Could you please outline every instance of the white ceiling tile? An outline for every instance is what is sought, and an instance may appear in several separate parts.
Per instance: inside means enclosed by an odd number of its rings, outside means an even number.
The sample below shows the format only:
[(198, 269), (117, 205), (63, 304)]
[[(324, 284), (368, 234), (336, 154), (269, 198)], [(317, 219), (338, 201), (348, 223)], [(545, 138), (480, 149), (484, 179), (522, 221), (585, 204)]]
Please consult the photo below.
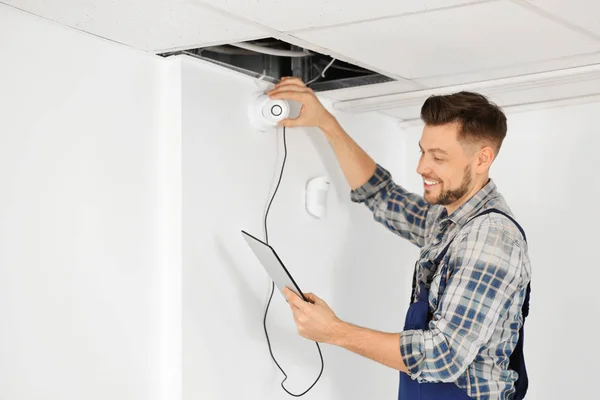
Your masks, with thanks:
[(474, 2), (474, 0), (412, 0), (408, 1), (390, 0), (370, 0), (367, 5), (364, 1), (332, 0), (302, 0), (298, 1), (280, 0), (192, 0), (208, 4), (238, 15), (243, 16), (280, 31), (289, 31), (359, 21), (409, 13), (420, 12)]
[[(492, 101), (502, 107), (510, 107), (526, 105), (544, 102), (549, 102), (567, 99), (573, 99), (580, 98), (584, 102), (586, 98), (597, 97), (600, 92), (600, 73), (596, 72), (591, 72), (580, 76), (566, 77), (561, 79), (557, 79), (541, 84), (522, 85), (522, 87), (513, 87), (509, 88), (505, 87), (489, 88), (475, 91), (486, 96)], [(427, 96), (423, 96), (423, 98), (404, 104), (406, 105), (380, 110), (386, 114), (404, 120), (412, 120), (420, 118), (420, 109)]]
[(204, 8), (198, 4), (183, 0), (124, 0), (114, 1), (92, 0), (2, 0), (2, 2), (51, 20), (102, 37), (137, 48), (154, 51), (163, 51), (201, 45), (255, 39), (272, 35), (252, 24), (247, 24), (228, 17), (221, 13)]
[(415, 79), (413, 81), (422, 85), (422, 86), (431, 88), (463, 84), (530, 74), (570, 68), (587, 65), (600, 64), (600, 52), (585, 54), (535, 62), (515, 65), (507, 67), (495, 68), (484, 70), (463, 72), (459, 74), (444, 75)]
[(394, 81), (384, 83), (353, 87), (322, 92), (322, 95), (328, 98), (339, 101), (361, 98), (385, 95), (395, 93), (401, 93), (418, 90), (422, 87), (413, 84), (409, 81)]
[(491, 2), (465, 7), (448, 9), (388, 19), (297, 33), (300, 38), (352, 58), (361, 60), (382, 70), (410, 79), (460, 73), (502, 67), (600, 51), (600, 42), (551, 21), (525, 8), (509, 2)]
[(523, 0), (566, 21), (589, 31), (600, 36), (600, 1), (595, 0)]

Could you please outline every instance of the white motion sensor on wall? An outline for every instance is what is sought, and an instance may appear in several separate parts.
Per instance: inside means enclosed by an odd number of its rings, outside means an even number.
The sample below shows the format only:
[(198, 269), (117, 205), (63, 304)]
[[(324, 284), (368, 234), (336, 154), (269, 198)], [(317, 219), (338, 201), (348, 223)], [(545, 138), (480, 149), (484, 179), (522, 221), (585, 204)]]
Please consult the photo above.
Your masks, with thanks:
[(305, 195), (305, 203), (307, 212), (315, 218), (322, 219), (326, 217), (327, 213), (327, 195), (330, 183), (327, 177), (323, 176), (309, 180), (307, 183)]
[(289, 117), (290, 111), (290, 105), (287, 100), (271, 99), (265, 94), (259, 94), (249, 108), (249, 113), (250, 121), (255, 128), (263, 132), (273, 127), (277, 126), (278, 122)]

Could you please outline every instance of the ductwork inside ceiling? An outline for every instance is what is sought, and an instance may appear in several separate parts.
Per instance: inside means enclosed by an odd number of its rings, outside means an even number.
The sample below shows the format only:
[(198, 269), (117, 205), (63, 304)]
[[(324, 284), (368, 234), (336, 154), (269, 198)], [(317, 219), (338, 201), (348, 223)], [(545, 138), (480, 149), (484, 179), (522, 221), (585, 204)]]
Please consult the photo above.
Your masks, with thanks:
[(190, 49), (176, 52), (160, 54), (165, 57), (181, 54), (187, 54), (237, 71), (255, 77), (263, 76), (266, 81), (277, 82), (283, 76), (298, 76), (316, 92), (320, 92), (394, 81), (394, 79), (355, 65), (309, 50), (272, 38), (267, 38), (260, 40), (224, 45)]

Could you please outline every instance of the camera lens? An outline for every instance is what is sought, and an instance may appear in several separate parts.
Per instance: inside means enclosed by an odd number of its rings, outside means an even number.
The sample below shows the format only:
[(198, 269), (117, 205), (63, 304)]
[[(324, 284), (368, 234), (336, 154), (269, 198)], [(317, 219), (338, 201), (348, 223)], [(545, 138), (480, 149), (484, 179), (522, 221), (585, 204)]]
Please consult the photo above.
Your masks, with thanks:
[(271, 114), (275, 116), (279, 116), (281, 115), (283, 111), (281, 106), (277, 105), (273, 105), (271, 109)]

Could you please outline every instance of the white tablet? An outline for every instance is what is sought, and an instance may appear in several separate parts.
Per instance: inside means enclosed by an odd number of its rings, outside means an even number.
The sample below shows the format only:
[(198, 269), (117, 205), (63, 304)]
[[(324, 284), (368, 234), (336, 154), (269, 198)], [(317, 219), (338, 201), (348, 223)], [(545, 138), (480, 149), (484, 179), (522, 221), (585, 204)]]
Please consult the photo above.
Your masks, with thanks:
[(278, 289), (282, 292), (285, 287), (288, 287), (306, 301), (308, 301), (283, 263), (275, 251), (271, 246), (250, 234), (242, 230), (242, 234), (244, 238)]

